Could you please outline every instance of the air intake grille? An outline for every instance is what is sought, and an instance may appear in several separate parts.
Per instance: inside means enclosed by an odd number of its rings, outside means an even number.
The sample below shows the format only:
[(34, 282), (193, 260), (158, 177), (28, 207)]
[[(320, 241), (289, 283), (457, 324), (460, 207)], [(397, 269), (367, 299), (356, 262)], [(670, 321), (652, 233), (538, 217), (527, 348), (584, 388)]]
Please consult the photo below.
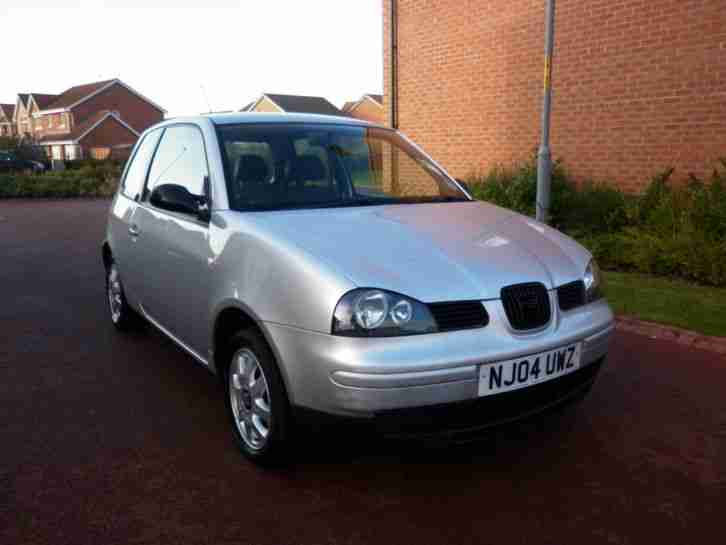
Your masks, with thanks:
[(480, 301), (460, 301), (456, 302), (430, 303), (428, 306), (437, 324), (440, 331), (449, 331), (473, 328), (483, 327), (487, 325), (489, 321), (489, 317), (483, 305)]
[(501, 291), (501, 297), (503, 305), (511, 326), (517, 330), (527, 330), (539, 328), (547, 324), (550, 320), (551, 310), (548, 293), (544, 285), (540, 283), (526, 283), (504, 287)]
[(582, 305), (585, 303), (585, 291), (584, 282), (580, 280), (563, 285), (557, 288), (559, 307), (564, 311), (570, 310)]

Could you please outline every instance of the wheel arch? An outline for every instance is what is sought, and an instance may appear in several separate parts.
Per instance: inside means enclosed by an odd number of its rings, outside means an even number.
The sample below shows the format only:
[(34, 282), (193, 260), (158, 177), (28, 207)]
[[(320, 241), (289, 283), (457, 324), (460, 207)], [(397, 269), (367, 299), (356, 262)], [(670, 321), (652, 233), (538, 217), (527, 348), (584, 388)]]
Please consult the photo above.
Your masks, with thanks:
[(275, 363), (282, 379), (289, 403), (293, 403), (292, 394), (286, 369), (282, 362), (280, 355), (263, 321), (250, 309), (239, 300), (233, 299), (220, 304), (214, 315), (211, 337), (212, 352), (210, 356), (210, 366), (222, 383), (227, 380), (224, 373), (225, 367), (225, 360), (229, 355), (225, 353), (224, 342), (240, 329), (253, 329), (262, 335), (274, 356)]

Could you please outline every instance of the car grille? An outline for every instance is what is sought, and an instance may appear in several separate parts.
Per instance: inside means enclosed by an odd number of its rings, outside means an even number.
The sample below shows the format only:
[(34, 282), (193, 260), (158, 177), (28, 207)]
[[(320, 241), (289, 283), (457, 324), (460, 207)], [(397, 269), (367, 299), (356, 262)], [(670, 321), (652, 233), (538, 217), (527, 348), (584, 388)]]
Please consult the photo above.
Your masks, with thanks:
[(481, 301), (461, 301), (457, 302), (452, 302), (432, 303), (427, 305), (432, 314), (438, 326), (439, 331), (449, 331), (483, 327), (487, 325), (489, 321), (489, 316)]
[(502, 288), (501, 293), (502, 304), (512, 327), (517, 330), (528, 330), (542, 327), (549, 322), (551, 315), (551, 310), (548, 292), (542, 283), (523, 283)]
[(564, 311), (570, 310), (582, 305), (585, 303), (585, 289), (583, 281), (580, 280), (560, 286), (557, 290), (558, 300), (560, 309)]

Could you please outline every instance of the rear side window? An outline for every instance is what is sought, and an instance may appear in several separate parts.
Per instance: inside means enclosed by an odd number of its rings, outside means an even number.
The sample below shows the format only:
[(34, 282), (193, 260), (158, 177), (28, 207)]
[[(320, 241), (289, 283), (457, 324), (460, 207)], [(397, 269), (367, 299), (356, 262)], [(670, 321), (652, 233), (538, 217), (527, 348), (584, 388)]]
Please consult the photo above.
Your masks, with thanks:
[(156, 153), (149, 174), (147, 190), (147, 195), (157, 186), (163, 184), (175, 184), (185, 187), (192, 195), (203, 195), (204, 177), (208, 175), (206, 156), (202, 135), (199, 129), (190, 125), (180, 125), (167, 128)]
[(140, 144), (129, 165), (124, 179), (122, 192), (127, 196), (134, 199), (139, 195), (144, 184), (148, 165), (160, 136), (162, 131), (160, 130), (154, 130), (146, 135)]

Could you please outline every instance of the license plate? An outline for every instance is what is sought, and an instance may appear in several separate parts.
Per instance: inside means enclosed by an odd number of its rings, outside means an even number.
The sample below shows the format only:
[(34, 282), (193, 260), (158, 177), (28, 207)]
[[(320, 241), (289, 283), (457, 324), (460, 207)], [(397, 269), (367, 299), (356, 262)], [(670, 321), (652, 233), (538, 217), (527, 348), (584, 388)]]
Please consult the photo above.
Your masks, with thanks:
[(579, 368), (581, 355), (581, 342), (541, 353), (480, 366), (478, 396), (486, 396), (519, 389), (548, 381), (562, 376), (572, 372)]

